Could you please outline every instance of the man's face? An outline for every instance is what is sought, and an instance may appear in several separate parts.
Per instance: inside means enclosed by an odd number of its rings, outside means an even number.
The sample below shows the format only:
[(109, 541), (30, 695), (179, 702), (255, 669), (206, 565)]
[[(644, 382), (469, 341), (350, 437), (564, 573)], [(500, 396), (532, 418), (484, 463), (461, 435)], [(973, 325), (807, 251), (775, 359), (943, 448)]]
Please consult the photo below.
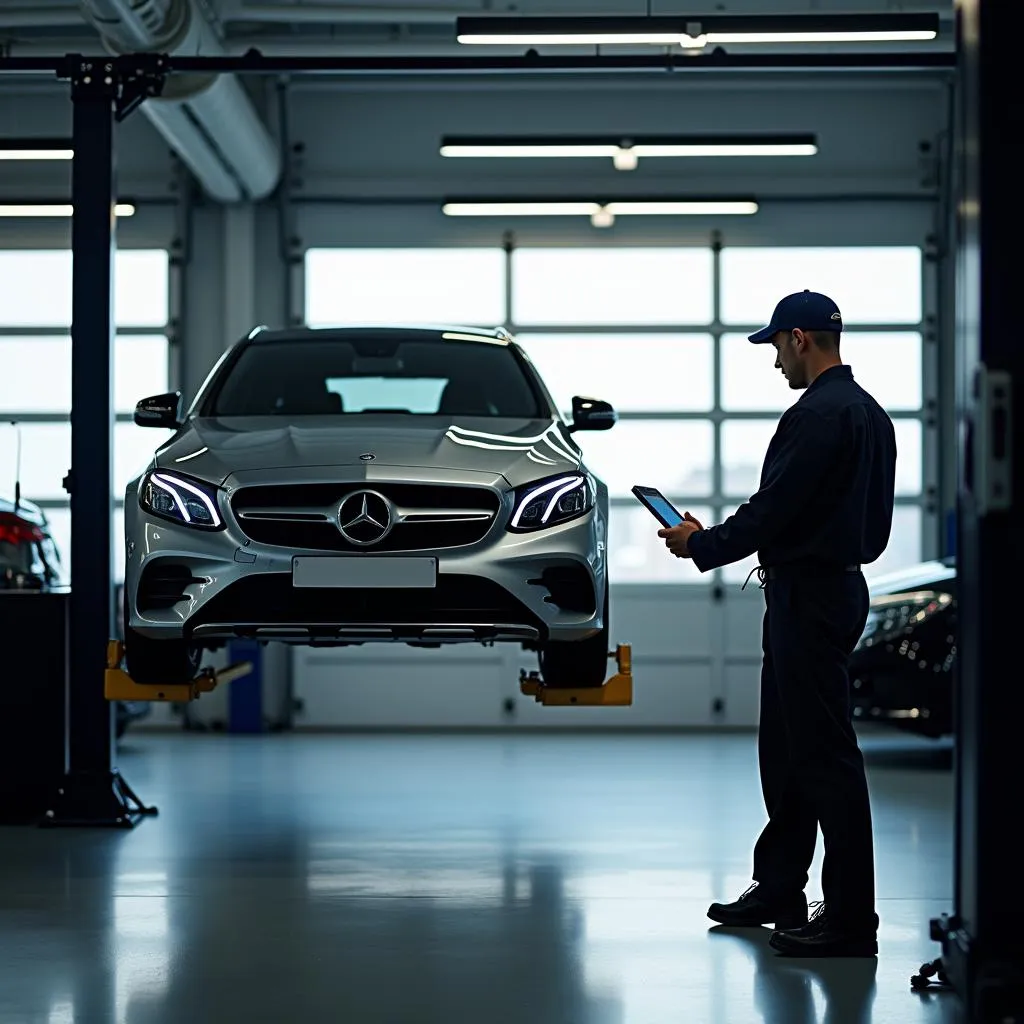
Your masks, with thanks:
[(786, 378), (791, 389), (802, 389), (807, 387), (808, 383), (806, 369), (799, 351), (798, 339), (794, 331), (779, 331), (773, 337), (771, 342), (776, 351), (775, 368), (780, 370)]

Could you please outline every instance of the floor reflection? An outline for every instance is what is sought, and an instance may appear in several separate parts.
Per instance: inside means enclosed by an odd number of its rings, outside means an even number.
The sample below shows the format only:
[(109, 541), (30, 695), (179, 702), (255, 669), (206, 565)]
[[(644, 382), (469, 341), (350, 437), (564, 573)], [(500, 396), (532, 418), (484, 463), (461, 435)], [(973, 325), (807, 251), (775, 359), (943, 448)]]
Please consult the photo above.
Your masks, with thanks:
[(767, 945), (771, 933), (768, 928), (735, 928), (718, 925), (707, 930), (711, 942), (727, 942), (742, 948), (754, 965), (754, 1004), (765, 1024), (871, 1024), (876, 990), (877, 958), (829, 958), (815, 959), (780, 957)]

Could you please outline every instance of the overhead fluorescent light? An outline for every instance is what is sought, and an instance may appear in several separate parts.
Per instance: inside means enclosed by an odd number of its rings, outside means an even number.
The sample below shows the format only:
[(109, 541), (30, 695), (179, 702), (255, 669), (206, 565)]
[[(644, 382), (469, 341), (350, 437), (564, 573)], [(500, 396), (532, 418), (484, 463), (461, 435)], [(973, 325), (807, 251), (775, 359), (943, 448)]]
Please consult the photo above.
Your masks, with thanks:
[[(38, 203), (36, 204), (0, 204), (0, 218), (51, 218), (72, 217), (74, 207), (70, 204), (52, 204)], [(117, 203), (114, 208), (116, 217), (130, 217), (136, 212), (134, 204), (124, 203)]]
[(461, 136), (443, 137), (439, 155), (451, 158), (608, 158), (618, 170), (635, 170), (640, 158), (655, 157), (694, 157), (813, 156), (818, 152), (816, 137), (812, 134), (770, 136), (641, 136), (626, 138), (589, 136), (565, 137), (509, 136), (505, 137)]
[(938, 36), (939, 22), (938, 13), (880, 15), (772, 15), (691, 17), (669, 16), (463, 17), (455, 19), (457, 42), (470, 45), (636, 45), (679, 46), (685, 49), (701, 49), (707, 46), (738, 44), (914, 42), (934, 40)]
[(557, 200), (453, 200), (443, 202), (442, 211), (447, 216), (482, 217), (508, 217), (512, 216), (547, 217), (588, 216), (594, 227), (611, 227), (617, 216), (718, 216), (751, 215), (758, 213), (758, 205), (754, 200), (694, 199), (669, 199), (597, 201)]
[(68, 139), (50, 138), (12, 138), (0, 139), (0, 161), (67, 161), (73, 159), (74, 152)]
[(73, 149), (0, 149), (0, 161), (67, 161), (73, 158)]

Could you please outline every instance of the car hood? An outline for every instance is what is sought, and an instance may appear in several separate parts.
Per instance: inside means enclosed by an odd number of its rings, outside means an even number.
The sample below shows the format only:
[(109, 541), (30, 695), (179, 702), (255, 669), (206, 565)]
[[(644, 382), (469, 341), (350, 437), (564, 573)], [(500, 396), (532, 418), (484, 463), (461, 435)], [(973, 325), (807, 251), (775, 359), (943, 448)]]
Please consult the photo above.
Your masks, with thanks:
[(478, 472), (503, 476), (513, 487), (545, 475), (578, 468), (581, 458), (579, 450), (556, 419), (417, 417), (413, 423), (407, 416), (398, 424), (392, 416), (360, 416), (342, 421), (327, 415), (284, 424), (278, 417), (193, 419), (183, 431), (157, 452), (155, 465), (222, 485), (233, 474), (278, 470), (346, 470), (346, 477), (362, 469), (392, 467)]

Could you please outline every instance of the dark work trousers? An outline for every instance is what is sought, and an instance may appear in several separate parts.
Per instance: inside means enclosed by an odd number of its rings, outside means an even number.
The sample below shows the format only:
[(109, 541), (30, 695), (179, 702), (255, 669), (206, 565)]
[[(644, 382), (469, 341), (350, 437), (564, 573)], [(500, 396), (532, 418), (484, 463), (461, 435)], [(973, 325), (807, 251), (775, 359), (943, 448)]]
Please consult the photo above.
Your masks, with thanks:
[(819, 823), (825, 844), (821, 887), (830, 918), (858, 923), (874, 913), (874, 869), (871, 813), (864, 763), (852, 722), (848, 659), (865, 626), (869, 601), (866, 581), (861, 573), (835, 573), (823, 576), (770, 579), (765, 584), (766, 610), (764, 618), (759, 737), (759, 766), (764, 799), (770, 819), (755, 845), (753, 879), (769, 890), (798, 891), (806, 887)]

